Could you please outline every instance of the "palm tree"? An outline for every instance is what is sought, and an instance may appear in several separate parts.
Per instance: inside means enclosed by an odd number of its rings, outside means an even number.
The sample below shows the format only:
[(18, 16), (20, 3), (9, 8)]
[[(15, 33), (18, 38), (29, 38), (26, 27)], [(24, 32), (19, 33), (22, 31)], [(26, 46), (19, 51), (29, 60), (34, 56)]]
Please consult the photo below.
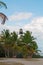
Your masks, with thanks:
[[(7, 19), (8, 19), (6, 15), (2, 13), (0, 13), (0, 17), (2, 22), (3, 25)], [(5, 3), (1, 1), (0, 2), (0, 7), (4, 7), (3, 6), (7, 9), (7, 7)]]
[(12, 46), (12, 48), (11, 46), (13, 53), (12, 51), (13, 54), (13, 58), (16, 53), (17, 47), (17, 40), (18, 36), (15, 31), (12, 33), (11, 34), (11, 38), (12, 42), (11, 40)]
[[(5, 58), (6, 56), (8, 57), (12, 56), (10, 57), (14, 56), (14, 53), (16, 49), (15, 50), (15, 46), (17, 49), (16, 45), (17, 47), (16, 42), (17, 44), (16, 40), (17, 42), (17, 37), (18, 37), (16, 33), (15, 32), (11, 33), (10, 34), (9, 30), (3, 30), (2, 33), (1, 39), (3, 42), (3, 46), (5, 50)], [(11, 56), (11, 54), (12, 54), (12, 55)]]
[[(10, 35), (9, 30), (3, 30), (1, 36), (2, 34), (1, 39), (3, 42), (3, 47), (5, 51), (5, 57), (8, 56), (9, 58), (9, 49), (11, 40), (10, 39)], [(6, 56), (6, 54), (7, 54), (7, 55)]]
[(38, 48), (37, 44), (34, 37), (32, 35), (30, 31), (26, 31), (26, 34), (25, 32), (23, 38), (22, 36), (22, 40), (24, 44), (25, 45), (26, 45), (28, 49), (28, 52), (31, 58), (33, 56), (33, 52), (34, 54)]

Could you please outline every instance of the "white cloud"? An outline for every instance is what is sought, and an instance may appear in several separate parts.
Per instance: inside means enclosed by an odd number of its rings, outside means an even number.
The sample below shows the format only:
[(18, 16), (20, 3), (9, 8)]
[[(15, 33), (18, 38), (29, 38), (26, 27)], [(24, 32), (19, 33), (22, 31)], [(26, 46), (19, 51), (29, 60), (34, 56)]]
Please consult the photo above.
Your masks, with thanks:
[(37, 17), (39, 18), (34, 18), (31, 23), (24, 26), (25, 29), (27, 30), (31, 30), (34, 31), (32, 30), (36, 31), (37, 30), (43, 32), (43, 17)]
[(34, 18), (31, 23), (28, 24), (24, 26), (23, 27), (25, 31), (28, 30), (32, 31), (33, 35), (37, 38), (36, 40), (38, 43), (39, 47), (43, 47), (43, 17), (36, 17), (38, 18)]
[(32, 13), (20, 12), (18, 13), (16, 13), (10, 16), (9, 17), (10, 22), (11, 21), (15, 21), (28, 19), (32, 16)]
[(4, 29), (6, 29), (6, 26), (1, 24), (0, 22), (0, 32)]
[(19, 29), (19, 26), (13, 26), (4, 24), (6, 25), (2, 25), (0, 22), (0, 32), (4, 30), (3, 29), (7, 30), (6, 29), (10, 30), (10, 32), (16, 31), (17, 33)]
[(9, 28), (10, 32), (16, 31), (17, 33), (19, 29), (19, 26), (6, 26), (8, 30)]

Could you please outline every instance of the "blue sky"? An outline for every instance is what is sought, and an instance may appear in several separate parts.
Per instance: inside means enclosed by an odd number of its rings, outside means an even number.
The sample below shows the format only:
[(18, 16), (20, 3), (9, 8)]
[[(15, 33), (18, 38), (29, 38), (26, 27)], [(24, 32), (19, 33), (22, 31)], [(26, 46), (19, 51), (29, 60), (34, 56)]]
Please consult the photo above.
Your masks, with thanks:
[[(41, 49), (43, 53), (43, 0), (0, 0), (4, 2), (5, 2), (8, 8), (7, 9), (3, 8), (0, 9), (0, 12), (2, 12), (7, 15), (8, 19), (8, 21), (6, 21), (5, 25), (1, 25), (0, 23), (0, 31), (4, 29), (9, 29), (11, 31), (15, 31), (13, 30), (17, 31), (21, 28), (23, 28), (24, 31), (28, 30), (32, 31), (33, 35), (33, 36), (37, 38), (36, 40), (38, 44), (40, 50)], [(2, 28), (1, 29), (1, 27), (2, 27)]]
[(8, 7), (7, 11), (9, 12), (8, 15), (12, 13), (13, 12), (30, 12), (34, 13), (38, 15), (43, 15), (43, 0), (12, 0), (14, 1), (10, 0), (1, 0), (5, 2), (6, 2), (6, 3)]

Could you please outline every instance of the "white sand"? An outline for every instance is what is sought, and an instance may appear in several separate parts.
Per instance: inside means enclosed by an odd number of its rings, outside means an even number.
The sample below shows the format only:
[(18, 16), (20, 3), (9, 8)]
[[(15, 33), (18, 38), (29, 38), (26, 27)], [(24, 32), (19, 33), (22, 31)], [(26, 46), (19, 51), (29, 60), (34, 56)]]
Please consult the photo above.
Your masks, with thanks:
[(6, 59), (2, 59), (4, 60), (0, 59), (0, 62), (7, 62), (7, 63), (11, 62), (9, 63), (13, 62), (17, 62), (21, 63), (25, 65), (43, 65), (43, 59), (27, 59), (29, 60), (25, 59), (20, 59), (12, 58), (8, 58)]

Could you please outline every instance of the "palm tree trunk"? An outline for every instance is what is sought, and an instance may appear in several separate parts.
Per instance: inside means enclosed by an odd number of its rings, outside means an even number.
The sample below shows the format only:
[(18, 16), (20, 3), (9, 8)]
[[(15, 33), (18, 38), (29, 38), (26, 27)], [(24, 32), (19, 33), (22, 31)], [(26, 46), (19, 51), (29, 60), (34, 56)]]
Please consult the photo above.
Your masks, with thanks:
[(33, 54), (34, 53), (31, 53), (30, 58), (32, 58)]
[(9, 57), (9, 47), (7, 51), (8, 59)]
[(5, 49), (5, 56), (7, 59), (6, 51)]

